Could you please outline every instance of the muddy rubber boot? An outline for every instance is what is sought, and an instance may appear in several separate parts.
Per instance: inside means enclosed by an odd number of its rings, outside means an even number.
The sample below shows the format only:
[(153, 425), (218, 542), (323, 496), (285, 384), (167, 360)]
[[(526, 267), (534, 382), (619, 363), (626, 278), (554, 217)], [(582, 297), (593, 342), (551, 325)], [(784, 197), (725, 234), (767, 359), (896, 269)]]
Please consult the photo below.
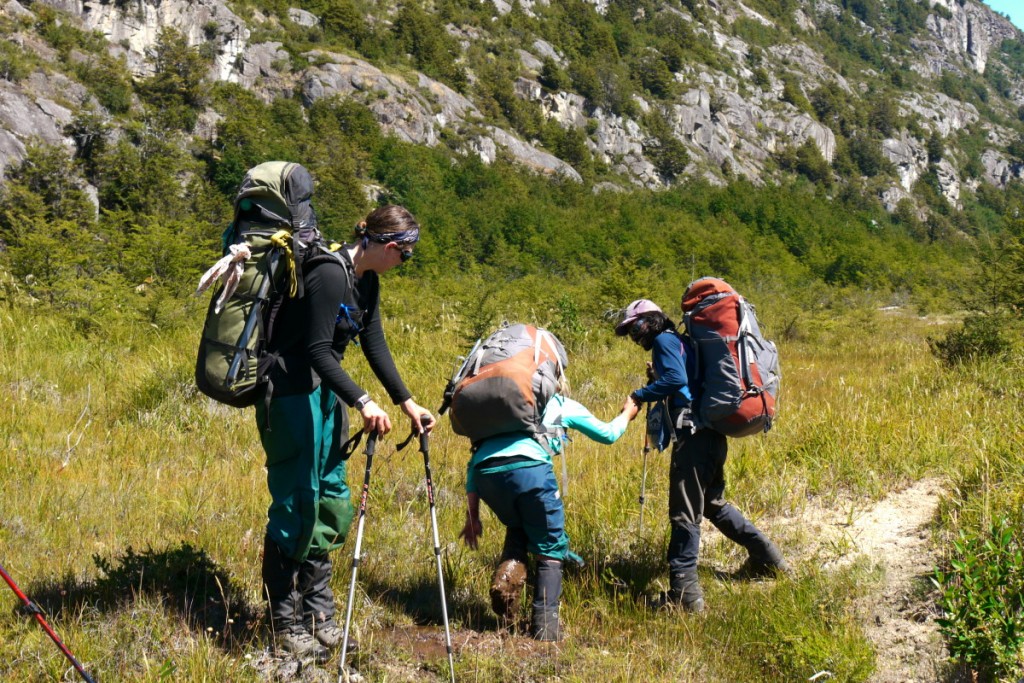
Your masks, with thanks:
[(302, 596), (298, 589), (299, 563), (287, 556), (278, 545), (269, 538), (265, 536), (262, 572), (264, 597), (268, 600), (268, 621), (276, 654), (290, 654), (302, 659), (312, 659), (319, 663), (327, 662), (330, 653), (306, 631), (302, 623)]
[(523, 589), (527, 580), (527, 552), (525, 539), (520, 530), (507, 529), (501, 560), (493, 575), (490, 590), (490, 594), (492, 610), (501, 618), (506, 619), (514, 617), (518, 610)]
[[(344, 638), (344, 633), (335, 620), (336, 611), (333, 593), (329, 584), (332, 573), (332, 563), (327, 554), (316, 556), (310, 556), (300, 564), (298, 572), (298, 589), (302, 597), (303, 619), (304, 628), (320, 643), (331, 650), (340, 648)], [(355, 652), (358, 648), (358, 644), (350, 633), (348, 652)]]
[(682, 607), (685, 611), (695, 613), (703, 612), (705, 608), (702, 588), (701, 590), (696, 570), (675, 574), (670, 577), (670, 588), (667, 602)]
[(561, 637), (559, 617), (559, 607), (562, 577), (562, 564), (559, 560), (547, 559), (538, 559), (532, 617), (532, 635), (536, 640), (548, 642), (560, 641)]

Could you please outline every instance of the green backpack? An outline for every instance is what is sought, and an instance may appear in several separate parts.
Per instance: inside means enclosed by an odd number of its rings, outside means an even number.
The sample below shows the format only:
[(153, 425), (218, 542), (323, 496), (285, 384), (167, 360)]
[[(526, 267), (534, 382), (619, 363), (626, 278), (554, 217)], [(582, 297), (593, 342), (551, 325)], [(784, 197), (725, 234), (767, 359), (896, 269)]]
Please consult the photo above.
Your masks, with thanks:
[(222, 275), (225, 281), (210, 302), (199, 346), (195, 370), (196, 385), (202, 393), (222, 403), (236, 407), (254, 406), (261, 399), (268, 401), (273, 389), (268, 378), (278, 358), (267, 350), (278, 315), (286, 300), (303, 296), (302, 268), (311, 253), (333, 254), (339, 245), (327, 246), (317, 228), (316, 216), (311, 203), (314, 184), (311, 174), (301, 164), (276, 161), (259, 164), (246, 173), (234, 200), (234, 219), (223, 234), (224, 258), (204, 275), (197, 294)]

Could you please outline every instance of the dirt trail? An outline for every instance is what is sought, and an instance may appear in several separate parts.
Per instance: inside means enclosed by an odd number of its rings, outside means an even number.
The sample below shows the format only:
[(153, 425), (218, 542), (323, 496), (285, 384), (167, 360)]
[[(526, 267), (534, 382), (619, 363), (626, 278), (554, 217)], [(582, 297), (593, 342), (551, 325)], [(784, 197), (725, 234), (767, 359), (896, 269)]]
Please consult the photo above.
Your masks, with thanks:
[(884, 499), (865, 511), (844, 515), (835, 507), (825, 510), (807, 510), (799, 523), (809, 523), (808, 538), (819, 538), (819, 546), (811, 553), (822, 559), (822, 568), (829, 569), (853, 562), (858, 556), (863, 556), (883, 573), (881, 585), (871, 593), (860, 597), (867, 617), (866, 631), (877, 652), (877, 668), (871, 683), (921, 683), (941, 680), (947, 653), (935, 623), (934, 590), (928, 581), (928, 575), (937, 564), (938, 555), (931, 545), (927, 527), (935, 515), (942, 490), (941, 479), (925, 479)]

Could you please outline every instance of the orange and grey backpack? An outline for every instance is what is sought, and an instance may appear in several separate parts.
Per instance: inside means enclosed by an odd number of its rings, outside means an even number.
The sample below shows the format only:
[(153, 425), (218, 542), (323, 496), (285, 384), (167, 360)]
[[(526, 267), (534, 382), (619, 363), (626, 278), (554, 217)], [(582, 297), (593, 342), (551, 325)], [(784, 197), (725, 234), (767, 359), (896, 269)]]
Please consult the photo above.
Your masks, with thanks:
[(691, 283), (681, 299), (685, 328), (696, 356), (697, 386), (691, 385), (691, 391), (695, 391), (694, 411), (697, 425), (709, 427), (727, 436), (740, 437), (768, 431), (774, 420), (780, 381), (779, 356), (775, 344), (763, 337), (758, 324), (753, 306), (722, 279), (704, 277)]
[(567, 364), (567, 355), (561, 342), (549, 331), (524, 324), (512, 324), (503, 326), (472, 349), (446, 387), (441, 414), (450, 408), (452, 428), (455, 433), (468, 437), (475, 446), (484, 439), (501, 434), (521, 432), (536, 438), (550, 452), (548, 440), (552, 430), (541, 422), (545, 408), (558, 389), (559, 380)]

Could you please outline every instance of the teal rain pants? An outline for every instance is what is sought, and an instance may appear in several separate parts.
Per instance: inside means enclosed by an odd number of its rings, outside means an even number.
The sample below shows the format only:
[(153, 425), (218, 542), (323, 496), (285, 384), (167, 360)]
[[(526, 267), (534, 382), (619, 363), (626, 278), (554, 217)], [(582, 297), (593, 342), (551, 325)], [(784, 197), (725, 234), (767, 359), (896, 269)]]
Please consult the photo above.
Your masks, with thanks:
[(319, 387), (309, 394), (271, 398), (269, 413), (262, 403), (256, 405), (256, 418), (266, 456), (267, 482), (272, 501), (268, 510), (267, 534), (290, 558), (302, 562), (310, 555), (321, 556), (343, 544), (354, 515), (346, 475), (346, 465), (341, 448), (347, 438), (348, 424), (346, 406), (328, 389)]

